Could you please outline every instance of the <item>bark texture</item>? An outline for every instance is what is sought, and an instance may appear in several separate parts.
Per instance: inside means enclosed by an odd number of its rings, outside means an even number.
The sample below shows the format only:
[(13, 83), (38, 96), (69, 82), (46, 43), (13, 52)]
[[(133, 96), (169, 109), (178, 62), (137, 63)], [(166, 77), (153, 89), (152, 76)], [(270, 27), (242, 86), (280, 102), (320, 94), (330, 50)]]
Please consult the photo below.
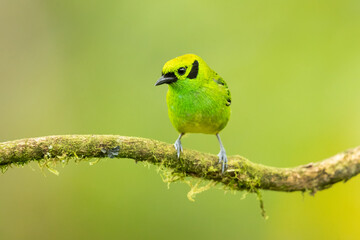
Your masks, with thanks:
[(4, 169), (12, 165), (22, 165), (30, 161), (68, 161), (72, 159), (87, 159), (108, 157), (113, 158), (129, 158), (138, 161), (146, 161), (153, 164), (165, 166), (171, 170), (173, 174), (177, 174), (211, 180), (224, 184), (232, 189), (241, 190), (257, 191), (257, 189), (264, 189), (278, 191), (307, 191), (314, 192), (328, 188), (335, 183), (348, 180), (360, 172), (360, 146), (343, 152), (323, 161), (291, 168), (275, 168), (251, 162), (245, 158), (237, 155), (229, 157), (229, 167), (223, 175), (217, 156), (192, 150), (184, 150), (179, 161), (176, 156), (176, 152), (173, 145), (154, 140), (135, 137), (129, 137), (113, 135), (63, 135), (24, 139), (0, 143), (0, 167)]

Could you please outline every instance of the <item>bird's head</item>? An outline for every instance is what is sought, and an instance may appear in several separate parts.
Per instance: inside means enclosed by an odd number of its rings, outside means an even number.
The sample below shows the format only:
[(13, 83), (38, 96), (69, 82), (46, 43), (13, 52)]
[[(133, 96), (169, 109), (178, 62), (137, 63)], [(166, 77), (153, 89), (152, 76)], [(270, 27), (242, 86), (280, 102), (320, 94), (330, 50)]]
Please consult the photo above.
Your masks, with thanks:
[(176, 82), (178, 83), (196, 79), (199, 79), (199, 76), (203, 76), (206, 75), (206, 70), (208, 67), (204, 61), (198, 56), (193, 54), (185, 54), (187, 55), (180, 56), (166, 62), (163, 68), (161, 77), (155, 84), (155, 86), (161, 85), (165, 83), (171, 85)]

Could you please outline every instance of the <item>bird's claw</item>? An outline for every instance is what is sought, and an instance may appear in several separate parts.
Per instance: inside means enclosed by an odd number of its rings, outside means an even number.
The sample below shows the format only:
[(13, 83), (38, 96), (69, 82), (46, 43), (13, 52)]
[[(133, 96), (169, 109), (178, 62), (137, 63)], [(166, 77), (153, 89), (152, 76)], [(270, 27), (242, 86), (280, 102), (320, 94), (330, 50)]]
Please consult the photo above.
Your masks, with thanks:
[(226, 154), (225, 149), (221, 149), (218, 155), (219, 159), (219, 163), (223, 162), (222, 163), (222, 172), (223, 174), (226, 168), (227, 170), (228, 164), (228, 160)]
[(174, 144), (174, 146), (177, 152), (177, 157), (180, 158), (180, 154), (183, 150), (180, 139), (177, 139)]

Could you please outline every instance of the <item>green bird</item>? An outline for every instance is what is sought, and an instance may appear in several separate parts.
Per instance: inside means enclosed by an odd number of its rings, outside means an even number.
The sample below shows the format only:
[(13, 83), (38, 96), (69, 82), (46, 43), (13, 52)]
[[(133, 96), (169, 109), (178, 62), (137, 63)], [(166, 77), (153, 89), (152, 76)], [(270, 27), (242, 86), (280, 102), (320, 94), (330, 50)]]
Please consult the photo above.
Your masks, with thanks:
[(161, 78), (156, 82), (155, 86), (164, 84), (168, 84), (167, 100), (168, 114), (171, 122), (180, 134), (174, 145), (177, 152), (177, 157), (180, 158), (180, 154), (183, 149), (181, 143), (181, 138), (187, 133), (197, 133), (212, 134), (216, 135), (220, 145), (220, 151), (218, 155), (220, 164), (222, 161), (222, 173), (227, 167), (227, 158), (225, 149), (220, 139), (219, 132), (227, 125), (231, 112), (230, 108), (231, 100), (231, 94), (225, 81), (205, 63), (205, 61), (198, 56), (193, 54), (187, 54), (175, 58), (165, 63), (162, 72)]

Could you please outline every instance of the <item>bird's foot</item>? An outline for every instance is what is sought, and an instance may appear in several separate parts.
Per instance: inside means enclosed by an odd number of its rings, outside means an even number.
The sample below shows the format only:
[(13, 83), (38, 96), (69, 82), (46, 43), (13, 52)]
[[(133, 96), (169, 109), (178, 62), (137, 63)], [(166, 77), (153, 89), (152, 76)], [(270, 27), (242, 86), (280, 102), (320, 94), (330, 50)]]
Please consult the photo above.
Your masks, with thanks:
[(218, 155), (219, 159), (219, 163), (223, 162), (222, 163), (222, 172), (223, 174), (226, 168), (227, 170), (228, 164), (228, 160), (226, 154), (226, 152), (224, 148), (221, 148), (219, 153)]
[(177, 157), (180, 158), (180, 154), (183, 150), (181, 143), (180, 138), (176, 140), (174, 144), (174, 146), (177, 152)]

